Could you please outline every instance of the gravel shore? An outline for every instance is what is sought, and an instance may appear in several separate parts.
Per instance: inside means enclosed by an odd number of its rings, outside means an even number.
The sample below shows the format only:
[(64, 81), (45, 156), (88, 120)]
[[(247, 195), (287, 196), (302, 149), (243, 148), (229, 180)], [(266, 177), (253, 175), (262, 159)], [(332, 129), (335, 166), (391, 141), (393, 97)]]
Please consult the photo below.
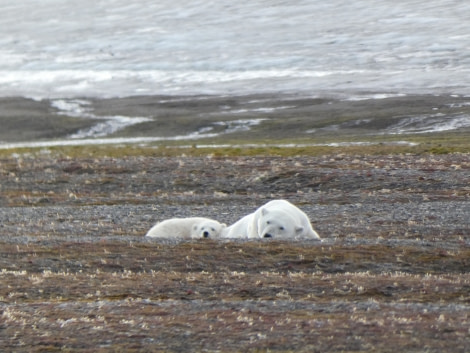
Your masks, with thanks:
[[(390, 352), (398, 349), (417, 352), (468, 351), (469, 313), (470, 204), (469, 195), (470, 156), (466, 154), (424, 155), (329, 155), (313, 157), (188, 157), (57, 158), (52, 154), (2, 156), (0, 163), (2, 182), (0, 193), (0, 278), (2, 282), (0, 293), (0, 344), (5, 350), (34, 352), (66, 350), (75, 352), (118, 351), (281, 351), (285, 352), (338, 351)], [(322, 241), (202, 241), (148, 240), (143, 235), (156, 221), (177, 216), (208, 216), (230, 224), (272, 198), (285, 198), (297, 205), (308, 214)]]
[[(356, 236), (369, 239), (398, 237), (427, 239), (441, 237), (447, 241), (453, 237), (466, 236), (469, 230), (469, 156), (464, 154), (435, 156), (371, 156), (273, 157), (236, 157), (222, 158), (200, 157), (138, 157), (58, 160), (48, 157), (17, 157), (3, 160), (0, 165), (2, 173), (2, 234), (5, 240), (19, 236), (47, 235), (51, 237), (142, 236), (153, 223), (173, 217), (206, 216), (230, 224), (271, 199), (280, 198), (290, 199), (309, 215), (314, 226), (326, 239)], [(44, 220), (42, 228), (36, 223), (37, 219)]]

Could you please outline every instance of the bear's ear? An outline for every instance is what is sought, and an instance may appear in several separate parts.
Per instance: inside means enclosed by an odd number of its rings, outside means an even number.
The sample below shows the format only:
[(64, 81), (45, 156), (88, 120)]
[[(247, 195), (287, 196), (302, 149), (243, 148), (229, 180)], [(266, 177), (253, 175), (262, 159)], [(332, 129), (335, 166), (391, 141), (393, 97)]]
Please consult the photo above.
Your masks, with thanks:
[(266, 208), (262, 208), (261, 211), (262, 216), (266, 216), (264, 215), (268, 214), (268, 210)]
[(302, 233), (304, 229), (303, 227), (299, 226), (300, 227), (296, 227), (295, 230), (296, 234), (298, 235)]
[(221, 227), (224, 228), (228, 226), (224, 223), (221, 223)]

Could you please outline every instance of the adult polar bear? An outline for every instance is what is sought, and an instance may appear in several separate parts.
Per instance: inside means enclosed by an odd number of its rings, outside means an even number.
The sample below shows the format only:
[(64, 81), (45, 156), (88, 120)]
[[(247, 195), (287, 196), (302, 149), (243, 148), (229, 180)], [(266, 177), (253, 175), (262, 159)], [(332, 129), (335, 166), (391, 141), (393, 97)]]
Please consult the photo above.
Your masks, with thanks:
[(286, 200), (272, 200), (259, 208), (254, 212), (242, 218), (232, 225), (223, 230), (222, 237), (227, 238), (279, 238), (283, 239), (290, 238), (301, 238), (320, 239), (319, 235), (314, 231), (306, 214), (298, 208)]
[(222, 231), (226, 226), (226, 225), (209, 218), (199, 217), (190, 217), (188, 218), (174, 218), (165, 220), (156, 224), (147, 232), (146, 236), (156, 238), (190, 238), (194, 239), (205, 238), (214, 238), (219, 237)]

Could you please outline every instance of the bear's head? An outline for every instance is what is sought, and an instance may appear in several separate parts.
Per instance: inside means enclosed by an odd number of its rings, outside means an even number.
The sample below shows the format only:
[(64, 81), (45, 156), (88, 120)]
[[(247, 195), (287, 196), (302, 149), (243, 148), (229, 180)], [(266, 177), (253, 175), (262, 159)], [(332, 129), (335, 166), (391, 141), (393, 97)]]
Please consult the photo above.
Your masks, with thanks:
[(214, 220), (208, 220), (194, 225), (191, 234), (191, 238), (195, 239), (202, 238), (214, 238), (219, 237), (222, 231), (226, 226), (226, 224), (220, 223)]
[(261, 211), (261, 215), (258, 219), (258, 236), (261, 238), (294, 238), (302, 235), (304, 229), (301, 225), (297, 224), (295, 220), (287, 213), (280, 210), (270, 210), (263, 208)]

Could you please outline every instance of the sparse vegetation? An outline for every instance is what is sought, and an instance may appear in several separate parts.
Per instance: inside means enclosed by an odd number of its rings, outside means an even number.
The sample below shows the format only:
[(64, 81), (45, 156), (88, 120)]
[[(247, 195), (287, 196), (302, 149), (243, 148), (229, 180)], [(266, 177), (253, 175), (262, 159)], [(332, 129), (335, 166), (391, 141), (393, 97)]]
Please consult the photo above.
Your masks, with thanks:
[[(154, 149), (130, 147), (91, 147), (23, 152), (0, 158), (2, 218), (0, 244), (0, 344), (5, 351), (43, 352), (48, 351), (90, 352), (133, 351), (286, 352), (339, 351), (384, 352), (396, 351), (461, 352), (468, 350), (469, 304), (470, 226), (464, 215), (468, 210), (468, 173), (470, 162), (468, 154), (420, 155), (364, 155), (352, 153), (283, 157), (269, 156), (259, 151), (253, 156), (186, 155), (168, 153), (164, 158), (142, 152)], [(312, 217), (316, 230), (323, 236), (323, 242), (237, 241), (151, 241), (142, 237), (155, 220), (198, 212), (230, 223), (271, 196), (289, 198)]]
[[(1, 270), (2, 326), (3, 348), (15, 350), (42, 351), (46, 350), (93, 351), (99, 346), (99, 351), (133, 350), (153, 350), (176, 351), (187, 350), (230, 351), (284, 350), (291, 351), (328, 350), (332, 347), (350, 349), (352, 345), (362, 351), (390, 351), (390, 343), (402, 347), (426, 345), (433, 350), (465, 349), (469, 326), (467, 308), (470, 277), (462, 272), (468, 264), (469, 249), (451, 254), (439, 254), (438, 250), (428, 251), (430, 257), (424, 261), (420, 258), (423, 254), (413, 249), (374, 247), (343, 247), (272, 242), (232, 243), (205, 241), (172, 245), (153, 243), (128, 244), (117, 242), (102, 244), (83, 244), (63, 243), (45, 250), (41, 245), (13, 246), (1, 249), (18, 268)], [(387, 272), (364, 271), (371, 259), (375, 266), (391, 264)], [(44, 261), (56, 262), (53, 268), (37, 268)], [(430, 269), (431, 264), (442, 266), (440, 271)], [(71, 268), (70, 263), (81, 263), (80, 268)], [(403, 263), (396, 260), (403, 253)], [(335, 332), (334, 343), (329, 337)], [(415, 265), (423, 270), (414, 270)]]
[[(470, 326), (470, 256), (469, 189), (470, 153), (466, 132), (407, 135), (405, 140), (418, 145), (391, 144), (405, 137), (352, 134), (280, 138), (283, 125), (279, 119), (271, 124), (278, 132), (269, 137), (254, 130), (253, 136), (160, 144), (106, 145), (0, 150), (0, 348), (6, 352), (328, 352), (468, 352)], [(177, 216), (204, 215), (229, 224), (271, 198), (287, 198), (308, 213), (323, 242), (309, 241), (148, 240), (143, 235), (156, 221)], [(314, 121), (319, 126), (338, 112), (320, 100), (313, 102), (324, 116)], [(337, 117), (341, 123), (358, 118), (364, 107), (354, 102), (350, 112)], [(110, 102), (118, 114), (126, 100), (95, 103), (97, 114), (108, 111)], [(335, 142), (363, 142), (364, 135), (372, 145), (330, 147), (319, 144)], [(407, 100), (401, 102), (414, 113), (422, 113), (433, 108)], [(378, 117), (378, 127), (395, 107), (391, 102)], [(297, 110), (296, 129), (311, 121)], [(182, 119), (190, 119), (191, 106), (177, 109)], [(143, 115), (138, 105), (127, 108), (129, 114)], [(222, 142), (233, 146), (215, 148), (201, 145)], [(448, 110), (446, 99), (436, 106)], [(294, 148), (276, 144), (304, 144)]]

